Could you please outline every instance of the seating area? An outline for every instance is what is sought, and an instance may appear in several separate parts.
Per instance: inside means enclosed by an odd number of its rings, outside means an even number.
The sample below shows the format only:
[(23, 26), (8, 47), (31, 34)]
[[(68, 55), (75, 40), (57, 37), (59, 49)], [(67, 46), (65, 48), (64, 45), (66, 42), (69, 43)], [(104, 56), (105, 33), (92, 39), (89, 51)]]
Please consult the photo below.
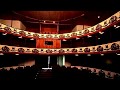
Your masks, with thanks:
[(19, 67), (15, 69), (11, 68), (10, 69), (10, 70), (5, 69), (1, 69), (0, 72), (0, 81), (8, 80), (6, 81), (12, 80), (16, 81), (19, 80), (23, 80), (21, 81), (28, 80), (40, 80), (38, 81), (43, 80), (108, 80), (112, 81), (113, 80), (118, 80), (116, 81), (120, 80), (120, 76), (119, 74), (115, 74), (114, 77), (115, 78), (112, 78), (110, 73), (109, 72), (107, 76), (106, 76), (104, 71), (102, 70), (100, 70), (99, 73), (97, 73), (95, 68), (94, 71), (92, 71), (88, 68), (84, 69), (83, 68), (79, 69), (75, 67), (71, 68), (72, 67), (67, 67), (63, 66), (61, 67), (57, 65), (52, 67), (52, 69), (43, 69), (40, 67), (38, 67), (34, 65), (30, 67), (29, 66), (23, 67)]

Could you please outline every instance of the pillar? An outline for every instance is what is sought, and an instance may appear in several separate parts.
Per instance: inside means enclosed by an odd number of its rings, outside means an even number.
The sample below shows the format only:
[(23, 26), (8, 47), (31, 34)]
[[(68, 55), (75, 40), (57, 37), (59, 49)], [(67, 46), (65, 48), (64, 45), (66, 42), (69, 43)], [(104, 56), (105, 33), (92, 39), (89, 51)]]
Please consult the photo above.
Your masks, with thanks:
[(61, 55), (63, 56), (58, 56), (57, 59), (57, 65), (61, 66), (65, 66), (65, 55)]

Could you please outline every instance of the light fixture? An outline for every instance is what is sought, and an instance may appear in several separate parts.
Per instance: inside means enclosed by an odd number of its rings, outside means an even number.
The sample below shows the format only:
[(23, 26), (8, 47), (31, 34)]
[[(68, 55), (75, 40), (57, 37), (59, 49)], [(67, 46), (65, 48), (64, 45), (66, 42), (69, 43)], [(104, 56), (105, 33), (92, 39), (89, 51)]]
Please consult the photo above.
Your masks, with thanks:
[(120, 53), (115, 53), (118, 55), (120, 55)]
[(88, 35), (88, 38), (93, 36)]
[(75, 54), (75, 56), (80, 56), (77, 54)]
[(104, 56), (104, 54), (99, 54), (102, 56)]
[(5, 55), (2, 53), (0, 53), (0, 55)]
[(114, 27), (117, 27), (117, 25), (114, 25)]
[(100, 39), (99, 37), (98, 39)]
[(52, 22), (55, 23), (55, 21)]
[(120, 26), (116, 26), (116, 28), (119, 28)]
[(87, 56), (91, 56), (91, 54), (87, 54)]
[(97, 17), (100, 18), (100, 16)]
[(81, 38), (76, 37), (76, 41), (77, 40)]
[(22, 36), (21, 36), (17, 38), (22, 38)]
[(63, 39), (63, 41), (68, 41), (64, 39)]
[(100, 32), (98, 33), (103, 34), (105, 32)]
[(3, 33), (2, 35), (7, 35), (7, 33)]
[(46, 22), (45, 20), (44, 23)]
[(84, 14), (80, 15), (82, 16), (86, 15)]
[(34, 40), (34, 38), (29, 39), (32, 40)]
[(16, 54), (14, 55), (18, 55), (20, 54)]

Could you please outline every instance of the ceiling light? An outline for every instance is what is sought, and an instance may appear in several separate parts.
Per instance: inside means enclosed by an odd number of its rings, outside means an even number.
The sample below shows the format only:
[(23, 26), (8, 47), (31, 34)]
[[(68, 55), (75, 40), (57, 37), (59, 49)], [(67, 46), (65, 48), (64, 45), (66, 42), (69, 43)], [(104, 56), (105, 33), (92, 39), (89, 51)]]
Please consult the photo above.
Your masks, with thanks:
[(98, 39), (100, 39), (99, 37)]

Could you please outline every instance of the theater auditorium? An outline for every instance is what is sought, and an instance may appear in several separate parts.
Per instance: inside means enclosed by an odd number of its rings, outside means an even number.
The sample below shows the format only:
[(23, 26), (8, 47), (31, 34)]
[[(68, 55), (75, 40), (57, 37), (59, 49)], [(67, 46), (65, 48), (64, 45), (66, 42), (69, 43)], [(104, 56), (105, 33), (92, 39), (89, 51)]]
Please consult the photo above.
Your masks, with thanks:
[(4, 11), (0, 13), (0, 81), (5, 80), (16, 80), (14, 81), (21, 80), (111, 80), (109, 81), (116, 80), (120, 80), (120, 11), (112, 10), (114, 11)]

